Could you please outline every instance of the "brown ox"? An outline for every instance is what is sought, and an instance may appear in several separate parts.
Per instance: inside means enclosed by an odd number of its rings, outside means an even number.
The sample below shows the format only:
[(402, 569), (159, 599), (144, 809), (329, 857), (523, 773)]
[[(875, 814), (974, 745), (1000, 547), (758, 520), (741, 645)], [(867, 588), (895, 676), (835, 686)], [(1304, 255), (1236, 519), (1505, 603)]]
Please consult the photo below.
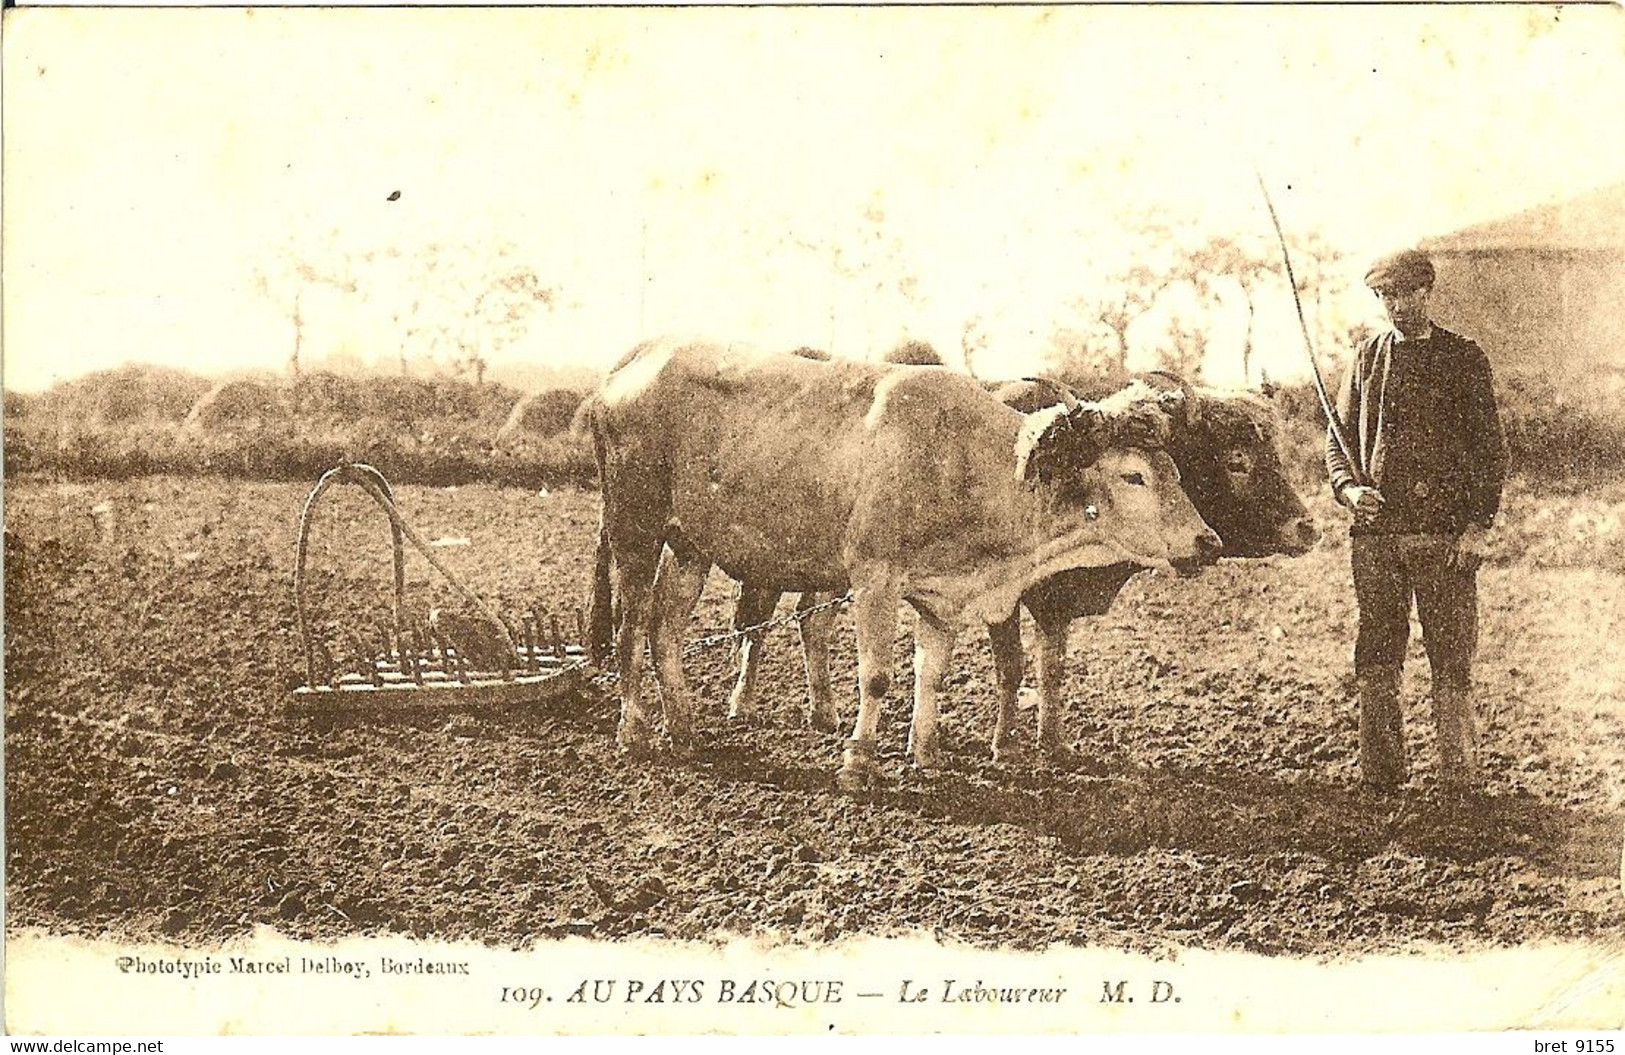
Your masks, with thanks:
[[(1173, 418), (1167, 446), (1197, 511), (1223, 538), (1222, 556), (1255, 557), (1302, 554), (1312, 547), (1318, 535), (1307, 510), (1286, 479), (1276, 447), (1273, 413), (1264, 401), (1251, 393), (1197, 391), (1173, 375), (1152, 374), (1144, 380), (1179, 393), (1179, 412)], [(1021, 603), (1032, 615), (1038, 630), (1039, 744), (1052, 751), (1061, 740), (1057, 710), (1068, 630), (1078, 616), (1105, 614), (1126, 582), (1142, 568), (1127, 561), (1104, 566), (1075, 568), (1040, 581), (1021, 593)], [(815, 726), (831, 729), (838, 720), (828, 674), (829, 637), (834, 615), (829, 594), (803, 594), (796, 603), (808, 685), (808, 720)], [(742, 587), (735, 618), (736, 629), (748, 630), (739, 648), (739, 672), (730, 697), (729, 716), (745, 718), (756, 711), (756, 679), (761, 660), (761, 625), (771, 617), (780, 593), (747, 582)], [(999, 707), (994, 739), (995, 758), (1007, 758), (1015, 749), (1013, 722), (1023, 669), (1018, 611), (988, 626), (999, 689)], [(1032, 413), (1072, 398), (1065, 386), (1039, 378), (999, 385), (994, 395), (1022, 413)]]
[(936, 755), (937, 688), (961, 627), (1008, 618), (1024, 590), (1064, 570), (1122, 562), (1191, 571), (1214, 558), (1221, 544), (1177, 485), (1177, 470), (1160, 446), (1169, 426), (1161, 400), (1124, 409), (1077, 403), (1022, 416), (963, 375), (937, 367), (895, 367), (847, 361), (823, 363), (731, 345), (659, 340), (640, 345), (610, 373), (588, 410), (604, 494), (593, 624), (599, 634), (608, 628), (610, 578), (619, 609), (615, 645), (622, 709), (617, 739), (625, 749), (643, 749), (651, 733), (641, 694), (642, 643), (648, 638), (669, 737), (681, 748), (690, 736), (691, 702), (681, 665), (681, 633), (713, 564), (735, 579), (778, 591), (851, 591), (858, 650), (861, 705), (839, 778), (844, 788), (873, 780), (876, 728), (887, 693), (899, 600), (916, 610), (915, 697), (909, 744), (916, 764), (931, 765)]

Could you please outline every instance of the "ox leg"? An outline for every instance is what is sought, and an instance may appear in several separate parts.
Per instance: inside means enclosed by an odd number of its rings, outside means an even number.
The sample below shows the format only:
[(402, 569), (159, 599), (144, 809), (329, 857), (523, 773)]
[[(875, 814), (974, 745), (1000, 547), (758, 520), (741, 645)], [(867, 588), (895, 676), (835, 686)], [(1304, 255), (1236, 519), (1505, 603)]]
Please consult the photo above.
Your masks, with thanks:
[(951, 658), (956, 634), (950, 626), (920, 613), (915, 632), (916, 641), (914, 662), (915, 682), (915, 699), (910, 731), (910, 748), (916, 767), (933, 768), (939, 764), (940, 756), (937, 733), (940, 698), (944, 676)]
[(641, 752), (649, 746), (649, 724), (642, 700), (642, 672), (645, 642), (647, 638), (654, 581), (661, 543), (656, 539), (615, 547), (612, 560), (615, 596), (619, 599), (619, 622), (616, 633), (615, 658), (622, 705), (617, 735), (618, 746), (624, 751)]
[(1016, 608), (1008, 618), (987, 628), (994, 662), (998, 687), (998, 708), (993, 740), (993, 757), (996, 762), (1011, 762), (1020, 758), (1020, 748), (1015, 736), (1014, 725), (1024, 662), (1020, 633), (1020, 609)]
[(680, 751), (687, 748), (691, 738), (693, 702), (682, 667), (682, 646), (684, 633), (711, 566), (709, 561), (678, 539), (666, 551), (661, 560), (655, 584), (655, 594), (650, 633), (650, 648), (661, 695), (667, 732), (675, 748)]
[[(738, 670), (734, 686), (730, 693), (728, 716), (731, 720), (756, 717), (759, 700), (756, 688), (756, 681), (761, 663), (761, 651), (765, 630), (757, 629), (745, 634), (740, 640), (737, 651)], [(733, 624), (737, 632), (756, 626), (770, 619), (781, 595), (776, 591), (764, 589), (741, 583)]]
[(802, 648), (808, 690), (807, 721), (815, 729), (831, 731), (838, 727), (839, 715), (830, 687), (829, 658), (831, 634), (836, 614), (832, 594), (807, 592), (801, 595), (797, 603), (798, 620), (797, 626)]
[(895, 580), (886, 580), (855, 588), (852, 608), (857, 640), (860, 699), (854, 734), (843, 753), (843, 764), (837, 776), (838, 785), (844, 790), (856, 790), (873, 785), (879, 777), (875, 759), (878, 722), (891, 685), (892, 651), (896, 635), (897, 606), (900, 599), (900, 588)]
[(1035, 617), (1039, 641), (1037, 667), (1039, 690), (1038, 719), (1038, 747), (1046, 756), (1054, 756), (1060, 753), (1061, 744), (1060, 702), (1062, 681), (1065, 671), (1067, 638), (1070, 619), (1047, 617)]

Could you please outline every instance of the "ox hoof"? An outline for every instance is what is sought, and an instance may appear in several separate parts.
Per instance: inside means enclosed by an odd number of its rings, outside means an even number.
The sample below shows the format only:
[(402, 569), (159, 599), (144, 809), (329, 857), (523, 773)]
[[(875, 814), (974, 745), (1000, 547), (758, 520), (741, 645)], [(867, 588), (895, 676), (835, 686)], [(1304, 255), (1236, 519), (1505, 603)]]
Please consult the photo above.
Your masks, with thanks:
[(1460, 759), (1447, 759), (1439, 767), (1439, 781), (1442, 788), (1453, 793), (1471, 793), (1476, 791), (1483, 785), (1483, 775), (1481, 767), (1476, 761), (1464, 761)]
[(1468, 797), (1477, 796), (1483, 793), (1482, 782), (1475, 778), (1465, 776), (1455, 777), (1445, 776), (1440, 784), (1441, 790), (1450, 795), (1458, 797)]
[(694, 749), (694, 739), (692, 728), (688, 722), (673, 723), (668, 720), (666, 728), (666, 745), (671, 755), (676, 758), (687, 758), (692, 756)]
[(1391, 795), (1398, 794), (1402, 789), (1405, 783), (1405, 779), (1370, 777), (1361, 776), (1360, 787), (1371, 793), (1382, 795)]
[(806, 714), (807, 725), (812, 729), (823, 732), (831, 732), (837, 729), (839, 722), (838, 716), (832, 711), (826, 712), (815, 710), (809, 710)]
[(632, 761), (642, 761), (652, 758), (656, 753), (655, 745), (646, 740), (630, 740), (622, 739), (618, 741), (619, 754)]
[(767, 717), (763, 709), (754, 709), (744, 710), (736, 708), (730, 708), (727, 717), (730, 723), (748, 727), (762, 727), (768, 724)]
[(1437, 792), (1440, 798), (1455, 808), (1471, 808), (1479, 806), (1487, 800), (1489, 796), (1482, 788), (1474, 784), (1455, 782), (1441, 783)]
[(857, 766), (845, 765), (838, 771), (836, 778), (837, 787), (844, 793), (859, 793), (873, 790), (880, 785), (880, 774), (871, 762), (870, 764)]
[(942, 768), (942, 753), (936, 742), (913, 747), (911, 751), (912, 765), (919, 770), (929, 770)]
[(844, 792), (857, 792), (871, 789), (878, 785), (880, 777), (874, 754), (874, 744), (862, 741), (851, 741), (843, 755), (843, 764), (837, 775), (837, 786)]
[(1049, 767), (1059, 769), (1072, 769), (1077, 767), (1079, 760), (1077, 753), (1070, 745), (1063, 744), (1056, 742), (1051, 742), (1043, 745), (1042, 754), (1045, 762)]
[(1482, 795), (1482, 780), (1477, 773), (1452, 772), (1448, 770), (1440, 774), (1439, 791), (1444, 797), (1458, 801), (1464, 801), (1476, 799)]
[(646, 757), (651, 751), (651, 743), (650, 730), (645, 722), (629, 722), (622, 720), (617, 731), (617, 746), (622, 753), (634, 757)]
[(1026, 748), (1016, 738), (1008, 736), (995, 740), (992, 753), (993, 761), (997, 764), (1019, 764), (1025, 761), (1027, 754)]
[(727, 717), (730, 721), (755, 723), (761, 719), (762, 709), (757, 702), (745, 700), (738, 692), (730, 695), (728, 703)]
[(1407, 768), (1402, 764), (1362, 760), (1360, 776), (1362, 786), (1371, 791), (1386, 794), (1397, 792), (1408, 780)]

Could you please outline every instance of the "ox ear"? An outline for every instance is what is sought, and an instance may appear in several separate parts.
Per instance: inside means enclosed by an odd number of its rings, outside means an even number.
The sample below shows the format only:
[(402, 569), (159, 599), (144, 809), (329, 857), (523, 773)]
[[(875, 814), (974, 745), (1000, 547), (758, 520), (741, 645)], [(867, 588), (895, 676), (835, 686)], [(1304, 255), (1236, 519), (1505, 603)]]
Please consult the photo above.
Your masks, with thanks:
[(1015, 447), (1017, 479), (1027, 483), (1047, 483), (1082, 471), (1094, 463), (1105, 449), (1106, 421), (1099, 409), (1086, 405), (1054, 406), (1027, 415)]

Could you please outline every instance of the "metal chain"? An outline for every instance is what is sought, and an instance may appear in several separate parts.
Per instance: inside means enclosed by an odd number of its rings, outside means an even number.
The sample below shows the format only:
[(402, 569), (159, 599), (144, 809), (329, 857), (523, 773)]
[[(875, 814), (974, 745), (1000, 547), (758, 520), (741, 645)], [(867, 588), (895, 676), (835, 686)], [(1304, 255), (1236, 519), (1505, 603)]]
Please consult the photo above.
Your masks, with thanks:
[(734, 640), (774, 627), (800, 621), (815, 612), (838, 606), (843, 606), (850, 602), (852, 595), (851, 590), (831, 600), (803, 610), (799, 609), (783, 617), (772, 618), (751, 626), (708, 636), (689, 643), (683, 650), (684, 655), (691, 655), (717, 644)]

